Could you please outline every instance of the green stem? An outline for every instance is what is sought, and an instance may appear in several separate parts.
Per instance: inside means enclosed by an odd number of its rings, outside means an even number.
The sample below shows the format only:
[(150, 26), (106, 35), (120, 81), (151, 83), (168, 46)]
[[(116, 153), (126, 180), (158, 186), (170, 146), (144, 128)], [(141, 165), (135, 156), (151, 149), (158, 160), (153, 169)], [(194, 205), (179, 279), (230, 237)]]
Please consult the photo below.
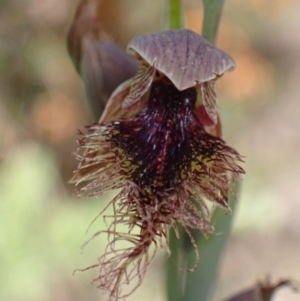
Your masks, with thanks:
[(166, 30), (175, 29), (180, 29), (184, 27), (184, 22), (182, 5), (181, 0), (166, 0), (165, 19), (165, 26), (164, 26)]
[(181, 0), (170, 0), (170, 29), (178, 29), (182, 28), (183, 23), (182, 8)]
[(219, 24), (223, 6), (225, 0), (203, 0), (204, 12), (203, 28), (202, 33), (203, 37), (209, 41), (214, 44), (216, 39)]
[[(182, 295), (182, 286), (181, 275), (180, 258), (182, 246), (181, 245), (181, 240), (177, 238), (175, 232), (172, 230), (170, 230), (169, 235), (169, 245), (171, 252), (171, 254), (167, 261), (166, 266), (167, 269), (166, 274), (167, 298), (168, 301), (181, 301)], [(184, 22), (182, 5), (181, 0), (166, 0), (165, 4), (164, 29), (169, 30), (180, 29), (184, 27)]]

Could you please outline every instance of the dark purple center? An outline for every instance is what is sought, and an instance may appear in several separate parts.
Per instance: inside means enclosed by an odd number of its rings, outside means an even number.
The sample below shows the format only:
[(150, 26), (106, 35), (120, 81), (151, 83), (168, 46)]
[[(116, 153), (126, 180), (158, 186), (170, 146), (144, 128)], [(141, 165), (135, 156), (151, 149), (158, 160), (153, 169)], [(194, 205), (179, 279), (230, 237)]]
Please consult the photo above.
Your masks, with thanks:
[(135, 116), (117, 121), (114, 125), (115, 133), (112, 137), (112, 141), (122, 152), (117, 155), (126, 157), (126, 161), (130, 161), (130, 166), (135, 166), (135, 168), (125, 168), (128, 164), (124, 164), (124, 173), (128, 173), (128, 177), (141, 187), (150, 187), (152, 191), (165, 191), (168, 189), (174, 189), (186, 179), (191, 168), (192, 161), (197, 161), (196, 157), (199, 153), (208, 155), (215, 151), (209, 147), (207, 149), (201, 140), (203, 135), (207, 135), (199, 121), (195, 113), (195, 106), (197, 98), (197, 93), (195, 88), (190, 88), (180, 92), (167, 78), (156, 81), (152, 84), (147, 105)]

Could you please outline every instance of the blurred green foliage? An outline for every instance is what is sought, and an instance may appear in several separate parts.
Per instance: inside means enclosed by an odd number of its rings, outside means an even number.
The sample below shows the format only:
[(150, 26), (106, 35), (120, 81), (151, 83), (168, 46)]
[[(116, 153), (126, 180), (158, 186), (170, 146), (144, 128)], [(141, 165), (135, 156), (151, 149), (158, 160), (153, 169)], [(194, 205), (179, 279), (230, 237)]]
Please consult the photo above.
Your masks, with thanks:
[[(85, 256), (80, 257), (80, 245), (91, 236), (84, 233), (93, 218), (101, 209), (104, 202), (97, 200), (80, 201), (58, 194), (56, 185), (60, 180), (55, 159), (49, 151), (36, 145), (30, 145), (15, 155), (11, 162), (3, 164), (0, 173), (0, 219), (3, 226), (0, 235), (0, 264), (1, 268), (0, 279), (0, 300), (55, 300), (62, 292), (52, 291), (57, 289), (57, 283), (73, 281), (78, 284), (79, 278), (88, 279), (85, 274), (76, 274), (73, 279), (71, 276), (75, 268), (82, 268), (95, 262), (105, 243), (106, 237), (97, 238), (98, 247), (91, 251), (86, 247)], [(100, 218), (97, 226), (104, 228)]]

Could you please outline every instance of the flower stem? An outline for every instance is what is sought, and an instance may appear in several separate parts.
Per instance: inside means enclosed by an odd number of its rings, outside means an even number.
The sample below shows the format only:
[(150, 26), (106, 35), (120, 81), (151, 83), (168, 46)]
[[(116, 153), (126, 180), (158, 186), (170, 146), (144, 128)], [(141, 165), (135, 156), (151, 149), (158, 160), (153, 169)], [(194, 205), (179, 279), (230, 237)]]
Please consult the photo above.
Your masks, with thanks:
[[(180, 256), (182, 247), (181, 242), (176, 236), (175, 231), (169, 231), (169, 245), (171, 252), (171, 254), (167, 261), (166, 266), (166, 277), (167, 301), (181, 301), (182, 295), (182, 288), (180, 268)], [(165, 30), (176, 29), (180, 29), (184, 27), (184, 22), (182, 5), (181, 0), (166, 0), (165, 5), (164, 28)]]
[(176, 29), (180, 29), (184, 27), (184, 22), (182, 5), (181, 0), (166, 0), (165, 5), (164, 27), (165, 30)]

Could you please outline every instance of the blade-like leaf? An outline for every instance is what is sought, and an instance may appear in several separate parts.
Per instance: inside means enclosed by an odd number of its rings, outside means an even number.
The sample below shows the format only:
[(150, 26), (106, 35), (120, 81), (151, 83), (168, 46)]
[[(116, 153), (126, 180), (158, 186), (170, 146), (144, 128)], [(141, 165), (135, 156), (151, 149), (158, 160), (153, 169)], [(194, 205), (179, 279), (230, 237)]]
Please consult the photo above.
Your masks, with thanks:
[[(234, 194), (229, 195), (229, 202), (233, 213), (230, 215), (225, 215), (224, 209), (217, 207), (213, 215), (212, 222), (215, 227), (215, 234), (207, 238), (200, 236), (197, 242), (200, 254), (200, 262), (196, 271), (192, 273), (188, 273), (186, 279), (186, 284), (183, 299), (185, 301), (203, 301), (210, 300), (212, 295), (220, 260), (230, 233), (234, 214), (237, 201), (234, 195), (238, 196), (240, 185), (238, 182), (234, 188)], [(187, 266), (193, 266), (195, 260), (193, 251), (191, 247), (191, 251), (188, 253)]]

